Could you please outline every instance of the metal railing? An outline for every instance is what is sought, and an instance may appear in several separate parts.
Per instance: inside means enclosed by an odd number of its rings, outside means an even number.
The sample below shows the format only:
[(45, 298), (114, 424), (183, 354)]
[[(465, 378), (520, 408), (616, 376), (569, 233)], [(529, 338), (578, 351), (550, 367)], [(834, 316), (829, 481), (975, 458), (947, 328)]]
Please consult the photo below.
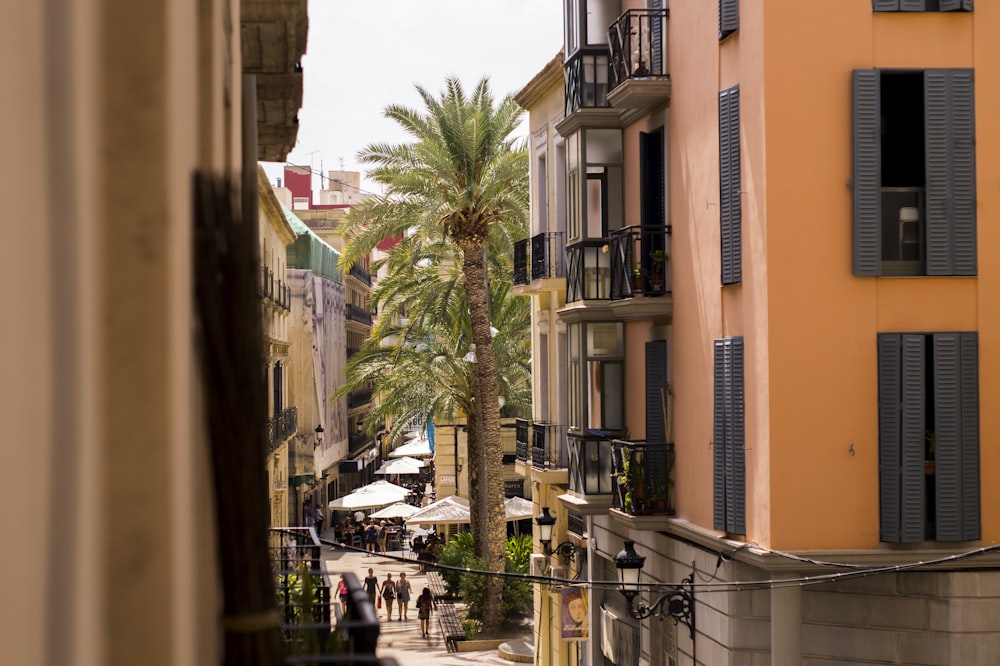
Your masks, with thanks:
[(594, 434), (567, 433), (569, 485), (570, 490), (582, 495), (610, 495), (612, 491), (612, 470), (611, 437)]
[(515, 450), (516, 460), (522, 462), (527, 462), (529, 458), (530, 445), (529, 438), (529, 429), (531, 424), (529, 420), (521, 418), (515, 418)]
[(630, 78), (667, 77), (665, 58), (666, 48), (666, 21), (668, 14), (666, 9), (630, 9), (621, 15), (609, 28), (611, 90)]
[(278, 609), (281, 620), (280, 627), (285, 643), (285, 664), (374, 664), (378, 666), (399, 666), (394, 659), (375, 657), (380, 628), (375, 608), (357, 577), (351, 571), (343, 574), (348, 593), (345, 601), (333, 600), (334, 587), (322, 565), (320, 551), (321, 545), (313, 528), (271, 528), (268, 539)]
[(543, 232), (531, 237), (530, 263), (532, 280), (559, 277), (564, 277), (566, 273), (566, 259), (565, 236), (563, 232)]
[(567, 430), (566, 426), (548, 423), (533, 423), (530, 460), (532, 467), (539, 469), (566, 469), (568, 464), (566, 437)]
[(566, 253), (568, 266), (567, 275), (567, 290), (566, 299), (567, 303), (583, 300), (606, 300), (610, 298), (610, 259), (608, 249), (608, 239), (591, 239), (567, 246)]
[(345, 314), (347, 319), (353, 321), (369, 326), (371, 326), (373, 320), (371, 312), (364, 308), (353, 304), (347, 303), (345, 309)]
[(275, 277), (275, 272), (267, 266), (263, 266), (261, 293), (262, 297), (271, 302), (281, 309), (289, 311), (291, 303), (291, 289), (289, 285), (278, 278)]
[(606, 108), (611, 106), (607, 98), (610, 74), (609, 52), (607, 47), (579, 49), (564, 65), (565, 83), (565, 106), (564, 111), (566, 116), (585, 108)]
[(359, 433), (354, 433), (349, 435), (348, 439), (349, 449), (349, 453), (354, 453), (364, 448), (372, 439), (365, 433), (361, 432)]
[(613, 440), (612, 445), (612, 473), (614, 480), (613, 507), (626, 513), (637, 516), (656, 515), (673, 515), (673, 474), (675, 455), (673, 443), (649, 443), (642, 441)]
[(366, 388), (349, 392), (347, 398), (347, 405), (350, 410), (367, 404), (371, 402), (373, 391), (371, 388)]
[(611, 233), (609, 240), (610, 258), (610, 296), (612, 300), (630, 298), (638, 295), (653, 296), (661, 295), (670, 291), (669, 277), (669, 257), (665, 251), (668, 228), (664, 226), (629, 226)]
[(267, 445), (267, 452), (271, 454), (280, 443), (293, 435), (297, 430), (297, 407), (291, 407), (268, 419), (266, 427), (265, 441)]
[(349, 270), (349, 275), (354, 277), (367, 286), (371, 288), (372, 282), (370, 272), (363, 266), (357, 263), (354, 263)]

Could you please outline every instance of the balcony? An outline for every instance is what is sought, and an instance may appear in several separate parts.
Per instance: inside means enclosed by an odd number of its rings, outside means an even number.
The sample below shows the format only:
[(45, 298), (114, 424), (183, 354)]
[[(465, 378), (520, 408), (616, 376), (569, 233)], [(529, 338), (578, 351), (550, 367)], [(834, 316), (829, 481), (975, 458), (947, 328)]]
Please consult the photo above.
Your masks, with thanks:
[(556, 129), (565, 138), (582, 127), (598, 127), (617, 128), (621, 126), (621, 118), (618, 110), (612, 107), (608, 98), (610, 71), (609, 53), (607, 47), (587, 47), (579, 50), (564, 63), (564, 119), (557, 124)]
[(268, 453), (272, 452), (284, 441), (297, 432), (297, 407), (291, 407), (268, 419), (266, 426), (265, 441)]
[[(343, 574), (349, 593), (346, 604), (331, 604), (333, 587), (320, 559), (320, 544), (309, 528), (273, 528), (269, 531), (268, 542), (282, 636), (285, 642), (285, 664), (372, 664), (378, 666), (398, 666), (393, 658), (377, 658), (375, 654), (380, 628), (375, 609), (363, 587), (354, 574), (349, 572)], [(304, 589), (306, 581), (312, 586), (312, 595), (305, 594)]]
[(515, 451), (516, 461), (524, 463), (528, 462), (530, 449), (529, 434), (530, 423), (527, 419), (515, 418)]
[(613, 440), (612, 445), (612, 472), (614, 483), (613, 508), (631, 516), (666, 516), (675, 514), (673, 504), (673, 474), (675, 455), (673, 443), (648, 443), (644, 441)]
[(364, 308), (353, 304), (348, 303), (345, 307), (345, 315), (347, 320), (356, 322), (369, 327), (372, 325), (372, 313)]
[(579, 242), (566, 248), (568, 266), (566, 287), (567, 291), (566, 302), (570, 303), (585, 300), (608, 300), (610, 296), (610, 261), (608, 241), (604, 239), (597, 239)]
[(262, 277), (261, 294), (265, 301), (270, 303), (279, 309), (286, 311), (290, 311), (291, 299), (291, 291), (290, 287), (279, 279), (275, 279), (275, 272), (268, 267), (264, 265)]
[(610, 497), (612, 493), (612, 472), (611, 435), (592, 431), (588, 434), (574, 433), (567, 433), (569, 490), (586, 504), (602, 508), (610, 507)]
[(532, 423), (531, 430), (530, 464), (533, 468), (541, 470), (568, 470), (568, 460), (566, 440), (567, 427), (555, 424), (545, 423)]
[(371, 287), (372, 284), (370, 272), (363, 266), (357, 263), (351, 265), (348, 274), (356, 279), (366, 286)]
[(349, 392), (347, 398), (347, 405), (348, 409), (353, 409), (364, 406), (371, 402), (372, 394), (373, 392), (371, 388), (367, 388)]
[(527, 285), (537, 281), (554, 280), (559, 282), (549, 285), (539, 285), (542, 289), (551, 288), (557, 289), (565, 286), (565, 282), (557, 281), (566, 276), (566, 250), (563, 232), (543, 232), (514, 244), (514, 285)]
[(612, 300), (628, 299), (638, 296), (660, 296), (670, 292), (669, 271), (669, 257), (665, 252), (668, 228), (663, 226), (654, 227), (630, 226), (611, 233), (609, 241), (611, 277), (610, 296)]
[(349, 435), (348, 440), (348, 445), (349, 453), (352, 454), (362, 450), (371, 442), (371, 438), (365, 432), (357, 432)]
[(631, 9), (622, 14), (609, 29), (610, 65), (610, 91), (607, 97), (613, 106), (620, 109), (632, 109), (644, 112), (670, 100), (671, 84), (666, 61), (667, 46), (666, 35), (668, 9)]

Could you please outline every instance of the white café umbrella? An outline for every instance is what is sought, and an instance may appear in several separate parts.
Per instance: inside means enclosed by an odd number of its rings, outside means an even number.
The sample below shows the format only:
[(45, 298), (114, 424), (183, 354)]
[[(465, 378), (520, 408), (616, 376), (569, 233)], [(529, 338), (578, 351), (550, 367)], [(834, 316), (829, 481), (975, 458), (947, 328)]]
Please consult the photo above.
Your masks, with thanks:
[[(430, 504), (414, 513), (406, 519), (406, 524), (460, 524), (469, 522), (471, 514), (468, 500), (459, 496), (450, 496)], [(532, 505), (530, 501), (520, 497), (505, 498), (505, 512), (507, 521), (520, 520), (532, 517)]]
[(399, 446), (388, 454), (389, 458), (412, 457), (424, 457), (433, 455), (429, 442), (426, 438), (419, 438), (406, 443)]
[(406, 518), (418, 511), (418, 507), (401, 502), (396, 503), (381, 509), (370, 514), (370, 517), (379, 519)]
[(422, 461), (406, 456), (404, 456), (384, 462), (374, 473), (378, 475), (415, 475), (420, 473), (420, 468), (425, 465)]
[(357, 509), (377, 507), (383, 507), (403, 500), (410, 493), (409, 489), (384, 481), (380, 480), (359, 488), (347, 495), (329, 502), (329, 508), (342, 509)]

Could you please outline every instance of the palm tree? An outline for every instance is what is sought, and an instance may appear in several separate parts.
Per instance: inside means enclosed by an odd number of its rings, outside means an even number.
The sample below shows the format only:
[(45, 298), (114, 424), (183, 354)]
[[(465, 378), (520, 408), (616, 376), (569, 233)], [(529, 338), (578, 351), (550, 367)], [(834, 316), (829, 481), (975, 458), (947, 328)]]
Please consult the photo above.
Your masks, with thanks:
[[(527, 225), (527, 155), (523, 147), (516, 148), (511, 137), (519, 122), (522, 111), (510, 95), (495, 104), (487, 78), (480, 80), (470, 97), (456, 78), (448, 78), (439, 99), (416, 85), (425, 107), (422, 112), (391, 104), (384, 114), (401, 125), (414, 139), (413, 144), (372, 144), (358, 154), (362, 162), (375, 166), (368, 175), (385, 187), (385, 194), (357, 205), (345, 221), (351, 239), (341, 260), (346, 266), (369, 254), (377, 243), (388, 237), (410, 237), (412, 248), (438, 248), (448, 240), (459, 248), (454, 267), (460, 267), (461, 287), (468, 307), (471, 337), (476, 351), (472, 386), (474, 408), (470, 416), (470, 460), (481, 463), (483, 474), (482, 494), (486, 533), (484, 559), (494, 571), (504, 571), (505, 518), (501, 459), (499, 389), (492, 339), (488, 292), (487, 244), (499, 235), (490, 231), (512, 221)], [(494, 629), (498, 626), (502, 582), (501, 578), (489, 578), (483, 629)], [(478, 483), (476, 471), (469, 476)]]

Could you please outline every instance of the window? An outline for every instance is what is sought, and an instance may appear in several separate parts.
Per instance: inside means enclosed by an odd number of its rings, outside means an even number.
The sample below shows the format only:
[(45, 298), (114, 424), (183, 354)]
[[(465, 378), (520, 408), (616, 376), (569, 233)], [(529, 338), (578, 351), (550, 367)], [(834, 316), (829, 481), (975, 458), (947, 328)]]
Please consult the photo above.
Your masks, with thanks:
[(713, 508), (715, 529), (734, 534), (745, 534), (745, 426), (744, 403), (744, 350), (742, 337), (727, 337), (714, 342), (714, 386), (713, 469), (714, 485)]
[(283, 371), (281, 361), (274, 364), (273, 373), (272, 395), (273, 403), (273, 415), (276, 416), (280, 415), (283, 409), (282, 399), (283, 397)]
[(741, 162), (740, 141), (739, 86), (720, 91), (719, 100), (720, 165), (720, 205), (721, 281), (722, 285), (737, 284), (742, 281), (741, 250), (741, 229), (742, 219), (741, 196)]
[(569, 325), (569, 357), (570, 427), (582, 431), (618, 431), (624, 427), (624, 348), (623, 325), (619, 322), (584, 322)]
[(924, 334), (888, 333), (878, 335), (880, 526), (880, 537), (883, 542), (904, 543), (926, 541), (960, 541), (980, 539), (978, 344), (976, 332)]
[(736, 31), (739, 27), (739, 0), (719, 0), (718, 6), (719, 18), (719, 28), (718, 37), (720, 41)]
[(971, 68), (909, 71), (854, 70), (854, 274), (861, 276), (923, 275), (973, 275), (977, 274), (974, 78)]
[(973, 0), (872, 0), (873, 12), (949, 12), (958, 11), (969, 12), (973, 11)]

